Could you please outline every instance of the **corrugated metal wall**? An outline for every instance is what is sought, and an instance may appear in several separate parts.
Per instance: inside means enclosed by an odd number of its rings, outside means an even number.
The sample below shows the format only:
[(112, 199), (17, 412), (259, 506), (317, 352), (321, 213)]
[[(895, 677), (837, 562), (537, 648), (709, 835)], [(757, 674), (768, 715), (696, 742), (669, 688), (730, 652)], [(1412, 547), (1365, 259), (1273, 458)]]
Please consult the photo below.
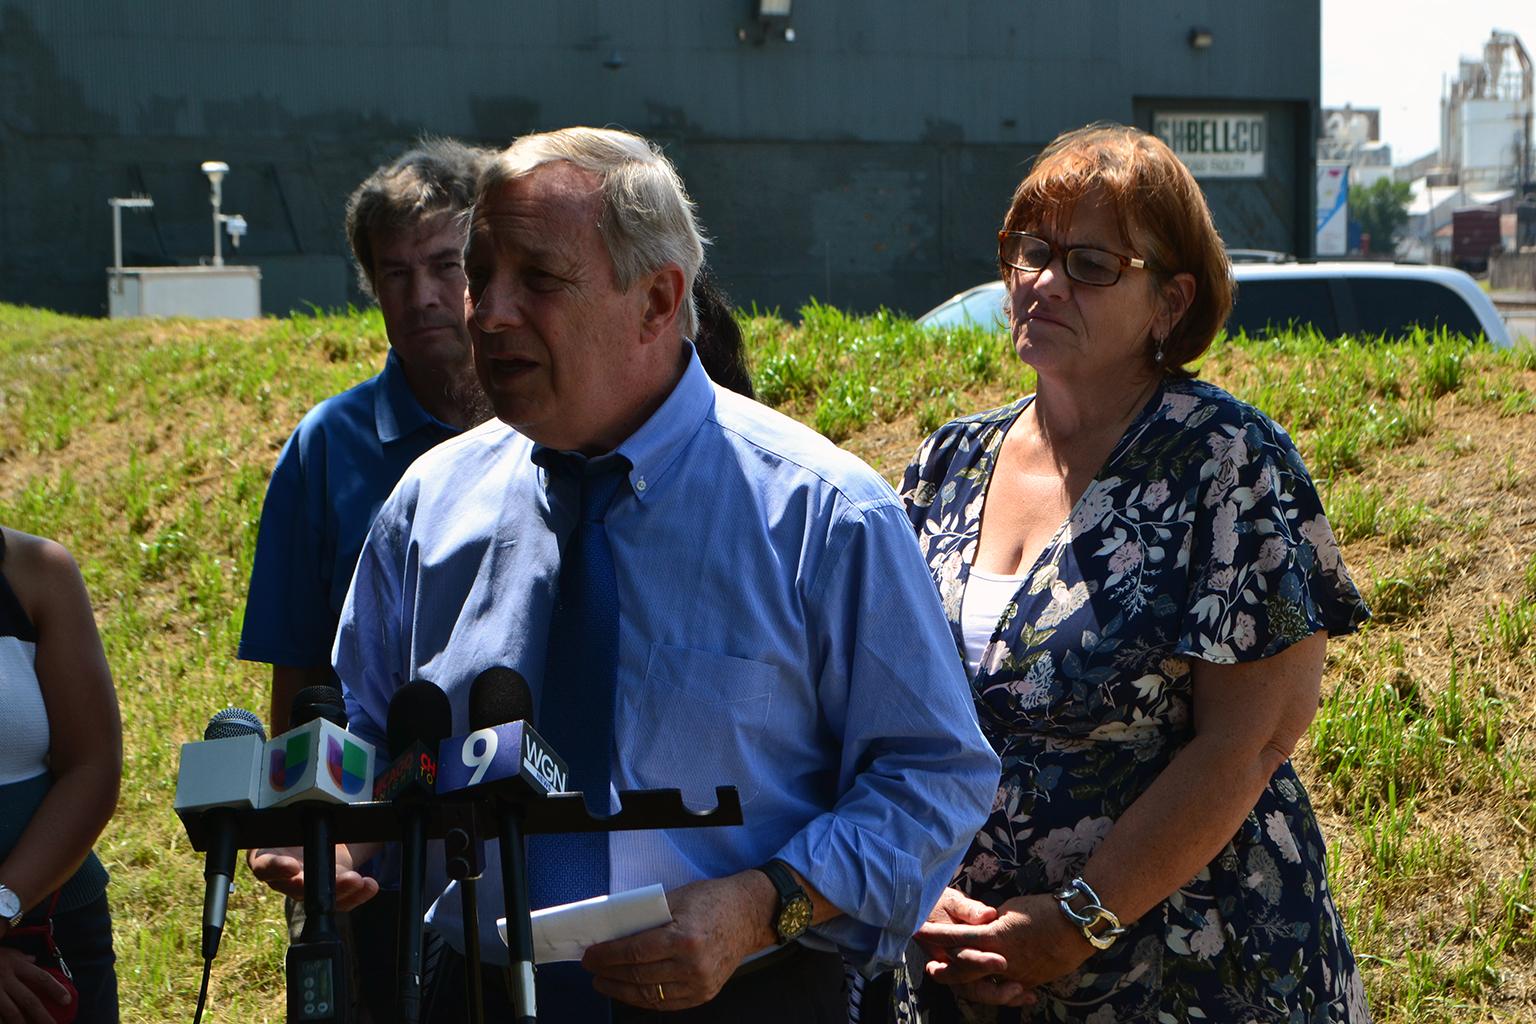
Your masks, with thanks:
[[(99, 313), (111, 243), (107, 197), (148, 191), (157, 203), (152, 214), (125, 213), (125, 259), (131, 263), (190, 263), (212, 249), (202, 159), (228, 161), (225, 210), (245, 214), (252, 229), (239, 258), (263, 266), (265, 308), (279, 313), (305, 301), (331, 306), (355, 298), (339, 223), (344, 196), (361, 177), (425, 130), (497, 145), (526, 130), (582, 123), (623, 125), (668, 143), (717, 242), (711, 258), (736, 300), (793, 310), (811, 295), (860, 309), (882, 304), (916, 312), (991, 274), (992, 233), (1026, 159), (1060, 130), (1104, 118), (1144, 124), (1162, 97), (1210, 108), (1264, 109), (1277, 124), (1266, 178), (1211, 185), (1219, 223), (1233, 244), (1306, 251), (1311, 233), (1311, 130), (1319, 95), (1319, 0), (1119, 3), (1114, 0), (936, 3), (926, 0), (795, 0), (792, 43), (760, 36), (751, 0), (477, 0), (232, 3), (153, 0), (114, 6), (79, 0), (0, 0), (0, 299)], [(1195, 24), (1211, 30), (1215, 45), (1197, 52), (1186, 41)]]

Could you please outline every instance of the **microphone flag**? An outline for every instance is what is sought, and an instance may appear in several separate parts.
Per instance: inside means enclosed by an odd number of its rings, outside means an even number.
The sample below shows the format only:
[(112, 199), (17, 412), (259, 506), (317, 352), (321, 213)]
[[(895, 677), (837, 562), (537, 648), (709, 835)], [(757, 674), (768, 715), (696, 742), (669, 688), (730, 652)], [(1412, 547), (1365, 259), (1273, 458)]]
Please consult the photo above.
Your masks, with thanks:
[(438, 759), (437, 791), (439, 795), (501, 783), (535, 797), (567, 791), (569, 774), (566, 764), (525, 720), (483, 728), (442, 741)]
[(324, 719), (316, 719), (271, 740), (265, 745), (261, 777), (260, 806), (264, 808), (283, 806), (299, 800), (316, 800), (337, 803), (351, 803), (368, 800), (368, 787), (373, 775), (376, 753), (373, 746), (335, 723)]

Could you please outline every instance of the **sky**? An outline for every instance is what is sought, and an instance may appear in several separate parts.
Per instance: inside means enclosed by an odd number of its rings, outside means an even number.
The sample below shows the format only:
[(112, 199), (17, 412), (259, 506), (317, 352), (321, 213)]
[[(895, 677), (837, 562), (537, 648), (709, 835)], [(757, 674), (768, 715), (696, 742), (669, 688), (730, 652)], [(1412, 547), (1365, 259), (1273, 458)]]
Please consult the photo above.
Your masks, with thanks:
[(1536, 0), (1322, 0), (1322, 104), (1327, 107), (1350, 105), (1381, 110), (1381, 139), (1391, 144), (1394, 164), (1404, 164), (1439, 147), (1439, 104), (1444, 83), (1455, 79), (1461, 57), (1478, 57), (1494, 28), (1515, 33), (1536, 61)]

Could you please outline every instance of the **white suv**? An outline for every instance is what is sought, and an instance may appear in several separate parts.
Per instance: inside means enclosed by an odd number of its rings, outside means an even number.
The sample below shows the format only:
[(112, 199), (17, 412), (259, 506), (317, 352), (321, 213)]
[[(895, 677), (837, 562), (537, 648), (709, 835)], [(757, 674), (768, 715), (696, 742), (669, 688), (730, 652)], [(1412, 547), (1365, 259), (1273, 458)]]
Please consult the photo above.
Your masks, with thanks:
[(1496, 347), (1509, 347), (1513, 341), (1493, 302), (1465, 272), (1445, 267), (1365, 262), (1323, 262), (1317, 263), (1233, 264), (1238, 293), (1226, 327), (1233, 335), (1240, 329), (1252, 337), (1288, 328), (1292, 323), (1311, 326), (1327, 337), (1351, 335), (1399, 337), (1419, 325), (1427, 329), (1439, 327), (1471, 337), (1482, 335)]
[[(1510, 347), (1513, 339), (1491, 300), (1465, 272), (1444, 267), (1365, 262), (1290, 263), (1232, 263), (1237, 287), (1236, 302), (1226, 325), (1230, 335), (1244, 330), (1249, 336), (1264, 336), (1273, 330), (1286, 331), (1293, 324), (1313, 327), (1329, 338), (1348, 334), (1399, 337), (1419, 326), (1429, 329), (1440, 327), (1475, 338), (1480, 335), (1497, 347)], [(967, 324), (1003, 327), (1004, 288), (1001, 281), (992, 281), (960, 293), (917, 319), (920, 326), (951, 327)]]

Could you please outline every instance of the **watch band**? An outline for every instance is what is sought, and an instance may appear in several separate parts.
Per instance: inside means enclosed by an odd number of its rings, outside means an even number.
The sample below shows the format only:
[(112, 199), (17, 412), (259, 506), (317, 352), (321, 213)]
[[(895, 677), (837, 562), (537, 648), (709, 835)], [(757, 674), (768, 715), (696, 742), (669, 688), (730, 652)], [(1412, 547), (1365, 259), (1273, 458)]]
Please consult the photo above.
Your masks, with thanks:
[(772, 881), (778, 897), (778, 905), (772, 922), (781, 946), (797, 939), (807, 930), (811, 922), (812, 910), (810, 899), (802, 886), (797, 882), (788, 865), (782, 860), (774, 859), (756, 868)]

